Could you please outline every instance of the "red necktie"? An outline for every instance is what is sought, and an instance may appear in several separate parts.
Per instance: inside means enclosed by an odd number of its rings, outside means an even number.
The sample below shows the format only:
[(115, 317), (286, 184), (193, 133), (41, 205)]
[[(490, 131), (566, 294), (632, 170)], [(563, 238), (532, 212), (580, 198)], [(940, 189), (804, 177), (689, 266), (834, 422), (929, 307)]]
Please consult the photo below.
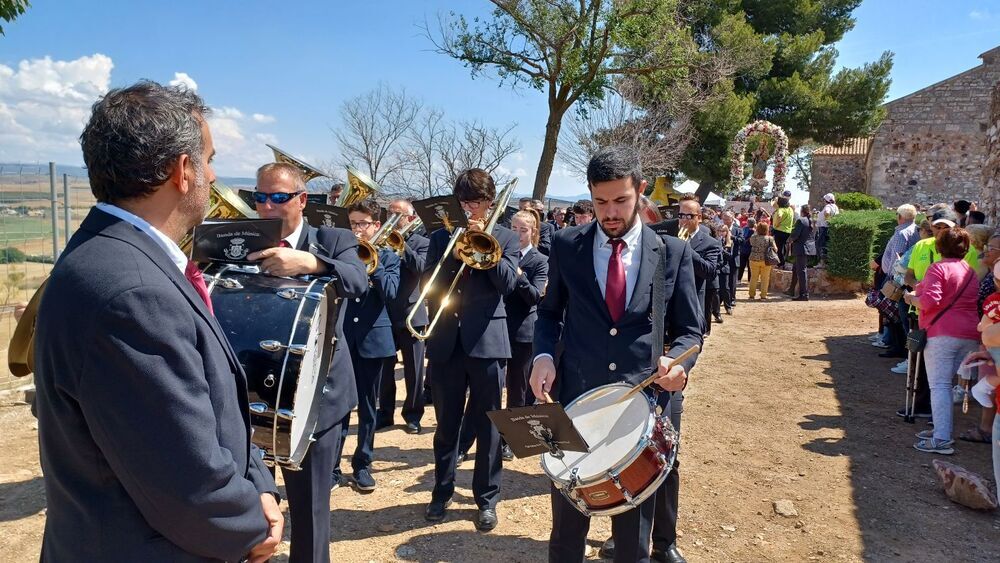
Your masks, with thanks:
[(285, 240), (283, 239), (279, 241), (278, 246), (284, 248), (289, 248), (292, 246)]
[(202, 273), (193, 261), (189, 261), (185, 270), (185, 276), (205, 303), (210, 313), (214, 315), (213, 307), (211, 301), (207, 287)]
[(626, 243), (621, 239), (611, 239), (612, 253), (608, 263), (608, 267), (606, 283), (605, 299), (608, 310), (613, 322), (617, 323), (625, 311), (626, 277), (625, 270), (621, 258), (621, 252)]

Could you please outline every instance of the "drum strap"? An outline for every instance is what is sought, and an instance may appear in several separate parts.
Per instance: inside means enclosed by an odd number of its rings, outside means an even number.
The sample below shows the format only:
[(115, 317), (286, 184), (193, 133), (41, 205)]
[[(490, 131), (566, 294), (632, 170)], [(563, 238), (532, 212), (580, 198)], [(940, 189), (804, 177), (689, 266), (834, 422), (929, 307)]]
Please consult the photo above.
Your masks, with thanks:
[(659, 358), (664, 354), (666, 302), (665, 304), (665, 265), (667, 248), (658, 235), (657, 237), (659, 258), (654, 273), (652, 287), (652, 331), (651, 362), (652, 370), (655, 374), (658, 367)]

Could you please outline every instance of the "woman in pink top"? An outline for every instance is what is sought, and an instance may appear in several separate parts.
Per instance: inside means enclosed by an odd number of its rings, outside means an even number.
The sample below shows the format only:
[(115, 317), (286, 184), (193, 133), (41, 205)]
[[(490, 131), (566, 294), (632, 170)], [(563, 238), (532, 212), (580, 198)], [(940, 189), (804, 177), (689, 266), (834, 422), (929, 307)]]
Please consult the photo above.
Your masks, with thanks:
[(906, 301), (920, 308), (919, 326), (927, 331), (927, 342), (923, 353), (931, 395), (931, 406), (934, 429), (917, 433), (919, 440), (914, 446), (917, 450), (947, 455), (954, 453), (952, 436), (953, 408), (951, 391), (954, 377), (963, 359), (969, 353), (978, 350), (979, 344), (977, 299), (978, 295), (978, 280), (976, 274), (963, 259), (969, 248), (971, 238), (963, 228), (952, 228), (941, 231), (937, 236), (936, 248), (943, 258), (930, 266), (923, 279), (912, 292), (905, 295)]

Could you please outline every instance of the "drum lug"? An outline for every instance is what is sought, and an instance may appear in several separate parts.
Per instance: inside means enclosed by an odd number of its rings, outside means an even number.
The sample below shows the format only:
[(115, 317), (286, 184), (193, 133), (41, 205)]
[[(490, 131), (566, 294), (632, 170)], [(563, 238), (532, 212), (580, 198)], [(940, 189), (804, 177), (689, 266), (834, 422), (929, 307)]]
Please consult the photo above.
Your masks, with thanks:
[(279, 418), (286, 420), (293, 420), (295, 417), (294, 413), (288, 409), (277, 409), (276, 413)]
[(304, 356), (309, 349), (308, 345), (297, 344), (293, 345), (287, 346), (290, 353), (301, 356)]
[(256, 414), (264, 414), (267, 410), (267, 404), (262, 402), (250, 402), (249, 407), (250, 411)]
[(224, 278), (217, 276), (204, 276), (206, 280), (210, 281), (214, 286), (226, 289), (243, 289), (243, 285), (235, 279), (228, 278)]
[(626, 502), (630, 505), (634, 505), (634, 500), (632, 494), (628, 490), (624, 488), (620, 481), (620, 474), (613, 472), (609, 472), (608, 475), (612, 482), (622, 495)]
[(278, 352), (286, 348), (290, 353), (302, 356), (309, 350), (309, 346), (300, 344), (286, 345), (276, 340), (264, 340), (259, 343), (260, 348), (269, 352)]
[(302, 297), (315, 301), (321, 301), (324, 297), (323, 293), (309, 292), (303, 292), (290, 288), (287, 288), (276, 291), (276, 295), (282, 298), (293, 300)]
[(240, 265), (238, 264), (229, 266), (229, 270), (241, 273), (252, 274), (261, 274), (261, 268), (257, 265), (250, 264), (244, 265)]

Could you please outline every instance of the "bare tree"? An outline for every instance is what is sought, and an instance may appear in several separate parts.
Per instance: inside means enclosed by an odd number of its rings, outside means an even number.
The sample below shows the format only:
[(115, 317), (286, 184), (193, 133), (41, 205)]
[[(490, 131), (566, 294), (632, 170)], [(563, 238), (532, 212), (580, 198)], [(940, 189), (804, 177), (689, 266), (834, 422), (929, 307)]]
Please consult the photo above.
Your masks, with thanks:
[(344, 102), (340, 109), (340, 114), (343, 128), (333, 130), (334, 135), (340, 146), (341, 157), (344, 165), (352, 166), (366, 173), (379, 184), (408, 165), (400, 146), (421, 112), (422, 103), (407, 96), (404, 89), (395, 90), (383, 84), (376, 89)]
[(407, 132), (401, 145), (398, 160), (404, 163), (388, 178), (395, 195), (416, 199), (426, 198), (435, 194), (437, 177), (440, 167), (439, 152), (438, 148), (442, 138), (447, 132), (448, 126), (444, 119), (443, 111), (433, 108), (426, 108), (420, 114)]
[(490, 127), (478, 122), (463, 122), (451, 126), (441, 138), (438, 148), (441, 168), (437, 176), (438, 185), (451, 186), (459, 173), (470, 168), (481, 168), (492, 174), (496, 183), (504, 183), (511, 178), (496, 173), (504, 160), (521, 149), (521, 144), (511, 136), (516, 124), (510, 124), (503, 128)]

